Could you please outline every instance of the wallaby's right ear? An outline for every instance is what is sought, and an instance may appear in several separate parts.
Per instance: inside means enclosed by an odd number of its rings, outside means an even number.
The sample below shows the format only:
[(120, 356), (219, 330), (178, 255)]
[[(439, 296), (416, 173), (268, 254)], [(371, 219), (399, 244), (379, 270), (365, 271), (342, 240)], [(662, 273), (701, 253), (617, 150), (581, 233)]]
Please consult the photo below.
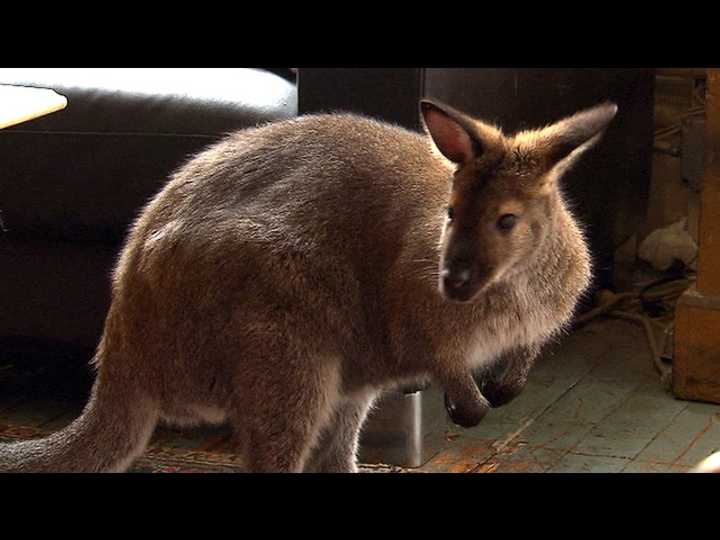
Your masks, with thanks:
[[(546, 155), (551, 166), (561, 162), (573, 154), (575, 159), (586, 150), (594, 145), (600, 138), (617, 113), (618, 107), (613, 103), (607, 102), (580, 112), (543, 129), (540, 133), (539, 137), (544, 143)], [(564, 166), (569, 166), (574, 159), (570, 159)]]
[(465, 164), (479, 156), (482, 151), (482, 146), (476, 137), (471, 120), (463, 114), (448, 106), (432, 100), (422, 99), (420, 103), (421, 114), (426, 128), (438, 150), (449, 160), (458, 164)]

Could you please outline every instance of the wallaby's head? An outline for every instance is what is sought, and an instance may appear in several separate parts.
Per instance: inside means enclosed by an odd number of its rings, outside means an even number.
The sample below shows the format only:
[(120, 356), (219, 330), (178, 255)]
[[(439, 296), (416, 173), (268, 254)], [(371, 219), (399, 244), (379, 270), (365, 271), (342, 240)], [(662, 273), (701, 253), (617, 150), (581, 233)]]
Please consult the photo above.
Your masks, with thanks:
[(462, 302), (471, 301), (491, 284), (524, 269), (545, 237), (552, 232), (557, 217), (563, 207), (557, 182), (582, 153), (598, 141), (617, 111), (616, 104), (606, 103), (581, 112), (547, 127), (506, 136), (500, 129), (470, 117), (448, 106), (433, 100), (422, 100), (420, 105), (425, 127), (438, 151), (456, 165), (441, 243), (439, 289), (447, 299)]

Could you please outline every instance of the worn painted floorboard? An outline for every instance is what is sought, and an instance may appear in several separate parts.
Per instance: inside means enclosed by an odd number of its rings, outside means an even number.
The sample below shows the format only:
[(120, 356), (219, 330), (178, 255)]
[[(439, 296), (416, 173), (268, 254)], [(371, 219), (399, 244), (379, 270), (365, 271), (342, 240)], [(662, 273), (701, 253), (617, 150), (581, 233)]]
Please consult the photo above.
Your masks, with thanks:
[(697, 463), (720, 448), (720, 406), (676, 400), (662, 385), (653, 369), (642, 329), (628, 322), (604, 319), (577, 331), (546, 353), (533, 371), (526, 392), (501, 411), (492, 411), (481, 425), (470, 430), (448, 427), (458, 437), (451, 443), (460, 446), (475, 438), (483, 439), (495, 452), (488, 457), (486, 448), (478, 458), (478, 465), (472, 472), (598, 472), (659, 473), (686, 472)]

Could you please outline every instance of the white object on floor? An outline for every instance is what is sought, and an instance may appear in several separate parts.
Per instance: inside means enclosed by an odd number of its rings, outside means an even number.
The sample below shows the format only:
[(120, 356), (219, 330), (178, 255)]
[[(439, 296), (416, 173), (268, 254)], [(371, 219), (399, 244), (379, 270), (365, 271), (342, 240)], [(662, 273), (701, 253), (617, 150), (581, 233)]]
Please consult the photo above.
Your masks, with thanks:
[(720, 451), (703, 460), (692, 472), (699, 473), (720, 473)]
[(50, 89), (7, 85), (0, 85), (0, 129), (14, 125), (63, 109), (67, 106), (67, 98)]
[(656, 271), (663, 271), (669, 269), (675, 260), (680, 260), (688, 267), (692, 267), (697, 257), (698, 247), (686, 230), (686, 219), (683, 219), (667, 227), (658, 229), (648, 235), (639, 246), (638, 253), (639, 258), (651, 264)]

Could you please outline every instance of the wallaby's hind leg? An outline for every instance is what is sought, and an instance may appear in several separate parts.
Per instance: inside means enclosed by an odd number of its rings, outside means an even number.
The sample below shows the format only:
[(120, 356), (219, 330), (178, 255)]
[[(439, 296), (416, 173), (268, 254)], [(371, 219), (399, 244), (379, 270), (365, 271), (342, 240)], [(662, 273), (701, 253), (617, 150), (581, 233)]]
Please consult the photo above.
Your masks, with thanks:
[(306, 467), (306, 472), (348, 473), (357, 472), (357, 454), (360, 431), (372, 404), (375, 396), (347, 400), (337, 407), (331, 420), (325, 428), (309, 462)]
[(243, 448), (249, 472), (303, 472), (306, 462), (323, 428), (332, 416), (339, 391), (339, 371), (337, 365), (317, 360), (304, 360), (300, 366), (291, 362), (283, 362), (274, 369), (269, 367), (262, 371), (262, 378), (255, 378), (252, 382), (252, 392), (243, 392), (244, 384), (237, 389), (239, 394), (231, 421), (236, 431), (236, 438)]

